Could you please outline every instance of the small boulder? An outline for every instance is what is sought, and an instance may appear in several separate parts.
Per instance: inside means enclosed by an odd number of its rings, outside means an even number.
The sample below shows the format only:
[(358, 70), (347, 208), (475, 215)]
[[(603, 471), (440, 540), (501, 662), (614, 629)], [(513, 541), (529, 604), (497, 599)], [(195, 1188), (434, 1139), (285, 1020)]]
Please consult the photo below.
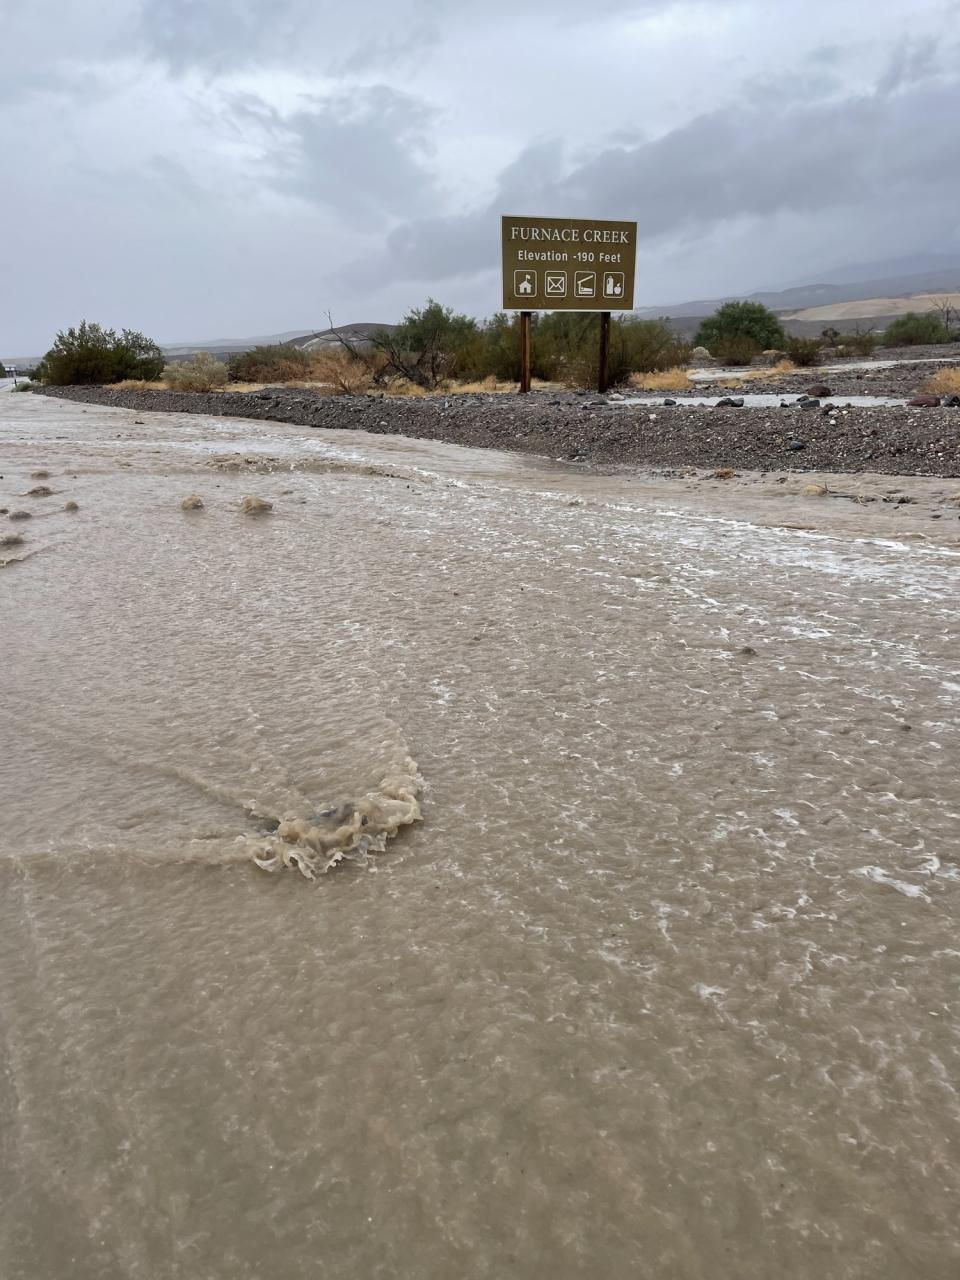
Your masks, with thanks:
[(832, 390), (825, 384), (815, 384), (807, 389), (807, 395), (816, 398), (828, 397), (832, 395)]
[(11, 520), (24, 520), (32, 518), (32, 513), (24, 510), (17, 510), (10, 513), (9, 518)]
[(811, 398), (806, 398), (798, 402), (802, 410), (812, 410), (820, 407), (821, 403), (819, 399)]
[(49, 477), (49, 471), (40, 469), (31, 473), (31, 479), (45, 479)]
[(788, 451), (800, 451), (806, 448), (806, 444), (802, 441), (791, 441), (787, 443), (786, 447)]
[(79, 510), (79, 507), (77, 502), (73, 500), (69, 500), (64, 506), (64, 512), (75, 512)]
[(960, 395), (954, 394), (943, 397), (942, 404), (946, 407), (960, 407)]
[(908, 401), (909, 407), (916, 407), (931, 408), (940, 406), (940, 397), (931, 395), (917, 395)]
[(244, 496), (241, 501), (241, 509), (244, 514), (253, 515), (263, 514), (272, 510), (273, 506), (272, 502), (260, 498), (255, 496)]
[(0, 537), (0, 547), (6, 548), (20, 545), (24, 543), (24, 539), (22, 535), (18, 534), (11, 534)]
[(204, 503), (202, 499), (199, 495), (191, 494), (182, 499), (180, 506), (181, 510), (187, 511), (203, 509)]
[(45, 497), (52, 496), (53, 490), (48, 487), (43, 485), (39, 485), (28, 491), (28, 496), (39, 497)]
[(771, 367), (788, 358), (786, 352), (778, 349), (766, 349), (757, 356), (751, 361), (752, 365), (756, 367)]

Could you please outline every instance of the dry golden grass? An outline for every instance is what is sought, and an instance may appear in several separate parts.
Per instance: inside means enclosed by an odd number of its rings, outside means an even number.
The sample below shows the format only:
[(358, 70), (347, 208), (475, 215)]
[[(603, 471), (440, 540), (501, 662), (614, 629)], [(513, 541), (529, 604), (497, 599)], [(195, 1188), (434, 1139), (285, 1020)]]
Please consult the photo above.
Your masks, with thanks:
[(126, 379), (111, 385), (111, 389), (122, 390), (147, 391), (160, 391), (169, 389), (167, 382), (161, 379), (151, 381), (134, 379)]
[(941, 368), (925, 382), (923, 389), (928, 394), (946, 395), (960, 394), (960, 367)]
[(764, 380), (770, 378), (793, 373), (797, 371), (797, 367), (794, 362), (788, 359), (782, 359), (773, 366), (747, 370), (738, 375), (741, 379), (758, 380)]
[(671, 369), (649, 373), (634, 373), (630, 375), (629, 384), (634, 389), (644, 391), (679, 391), (690, 390), (694, 385), (686, 369), (679, 366)]

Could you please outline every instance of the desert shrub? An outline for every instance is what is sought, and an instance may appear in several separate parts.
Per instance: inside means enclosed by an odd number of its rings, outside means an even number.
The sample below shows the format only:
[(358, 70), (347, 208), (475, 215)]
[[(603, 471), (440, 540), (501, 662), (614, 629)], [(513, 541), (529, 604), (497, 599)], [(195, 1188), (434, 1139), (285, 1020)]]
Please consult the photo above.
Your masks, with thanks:
[(864, 356), (871, 356), (879, 343), (878, 335), (871, 333), (858, 333), (850, 335), (843, 335), (843, 348), (846, 353)]
[(717, 350), (735, 339), (750, 339), (756, 349), (755, 354), (763, 350), (783, 348), (786, 342), (784, 331), (776, 314), (760, 303), (745, 301), (737, 301), (724, 304), (716, 312), (701, 323), (694, 339), (694, 346), (706, 346), (713, 355), (722, 359)]
[(228, 377), (227, 365), (219, 361), (210, 352), (198, 352), (188, 361), (167, 365), (163, 371), (163, 378), (170, 389), (178, 391), (205, 392), (224, 386)]
[(308, 376), (311, 362), (311, 355), (294, 346), (285, 344), (256, 346), (248, 351), (231, 355), (228, 364), (228, 377), (231, 382), (286, 382), (304, 379)]
[(749, 335), (741, 334), (721, 337), (717, 338), (711, 348), (712, 354), (723, 364), (731, 366), (739, 366), (750, 365), (754, 358), (759, 355), (762, 349), (758, 341)]
[(18, 392), (27, 392), (33, 389), (36, 384), (30, 381), (24, 380), (18, 382), (13, 389)]
[(59, 332), (53, 345), (41, 361), (43, 381), (55, 385), (83, 385), (113, 383), (129, 378), (152, 380), (159, 378), (164, 368), (164, 358), (157, 344), (139, 332), (123, 329), (119, 335), (113, 330), (105, 330), (99, 324), (83, 321), (78, 327)]
[(459, 314), (429, 298), (424, 308), (412, 309), (393, 330), (378, 330), (370, 335), (370, 343), (381, 362), (377, 380), (401, 379), (424, 389), (434, 389), (450, 378), (483, 376), (487, 371), (483, 366), (483, 339), (477, 321), (463, 314)]
[[(689, 362), (690, 347), (661, 321), (626, 319), (611, 323), (607, 369), (609, 385), (627, 384), (632, 374), (648, 374), (685, 365)], [(596, 386), (599, 373), (599, 322), (595, 317), (574, 313), (554, 313), (573, 323), (565, 335), (566, 341), (561, 347), (554, 334), (554, 359), (559, 375), (570, 386)], [(561, 331), (568, 326), (556, 326)]]
[(937, 314), (908, 312), (889, 324), (883, 335), (883, 346), (901, 346), (939, 344), (951, 341), (953, 335)]
[(923, 389), (927, 394), (948, 395), (960, 394), (960, 367), (947, 367), (939, 370), (930, 377), (926, 382)]
[(313, 353), (310, 366), (310, 378), (328, 385), (340, 394), (362, 394), (370, 389), (374, 385), (376, 369), (372, 362), (362, 360), (345, 349), (338, 347), (329, 347)]
[(821, 336), (825, 343), (829, 345), (834, 345), (839, 342), (841, 336), (840, 331), (833, 327), (827, 327), (822, 330)]
[(786, 351), (789, 358), (795, 365), (802, 367), (809, 367), (817, 364), (820, 358), (822, 343), (821, 339), (794, 337), (787, 340)]

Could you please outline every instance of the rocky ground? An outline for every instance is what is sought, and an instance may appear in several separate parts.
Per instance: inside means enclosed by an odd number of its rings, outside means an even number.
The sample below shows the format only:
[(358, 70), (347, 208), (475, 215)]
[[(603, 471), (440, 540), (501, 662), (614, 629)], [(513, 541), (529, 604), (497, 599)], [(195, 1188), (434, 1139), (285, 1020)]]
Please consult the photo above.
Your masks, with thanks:
[(475, 447), (500, 449), (588, 463), (629, 464), (669, 469), (726, 468), (772, 471), (874, 472), (893, 475), (960, 476), (960, 408), (886, 408), (837, 410), (828, 415), (824, 406), (771, 409), (655, 407), (585, 394), (534, 393), (526, 397), (498, 394), (473, 394), (419, 399), (333, 396), (276, 388), (248, 394), (120, 391), (99, 387), (50, 388), (39, 394), (142, 411), (176, 412), (277, 421), (307, 428), (345, 429), (416, 437)]

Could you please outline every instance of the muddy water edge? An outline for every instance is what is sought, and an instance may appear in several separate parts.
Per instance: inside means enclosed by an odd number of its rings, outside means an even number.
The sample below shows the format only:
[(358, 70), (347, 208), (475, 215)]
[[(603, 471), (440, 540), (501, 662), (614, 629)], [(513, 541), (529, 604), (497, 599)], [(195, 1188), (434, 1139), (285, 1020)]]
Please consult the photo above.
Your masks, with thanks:
[[(627, 1277), (951, 1280), (960, 1272), (960, 1170), (958, 594), (958, 482), (869, 476), (709, 479), (598, 471), (396, 437), (118, 410), (11, 394), (0, 398), (2, 534), (24, 540), (0, 549), (0, 1026), (0, 1273), (10, 1280), (224, 1277)], [(272, 511), (245, 516), (243, 496), (272, 501)]]

